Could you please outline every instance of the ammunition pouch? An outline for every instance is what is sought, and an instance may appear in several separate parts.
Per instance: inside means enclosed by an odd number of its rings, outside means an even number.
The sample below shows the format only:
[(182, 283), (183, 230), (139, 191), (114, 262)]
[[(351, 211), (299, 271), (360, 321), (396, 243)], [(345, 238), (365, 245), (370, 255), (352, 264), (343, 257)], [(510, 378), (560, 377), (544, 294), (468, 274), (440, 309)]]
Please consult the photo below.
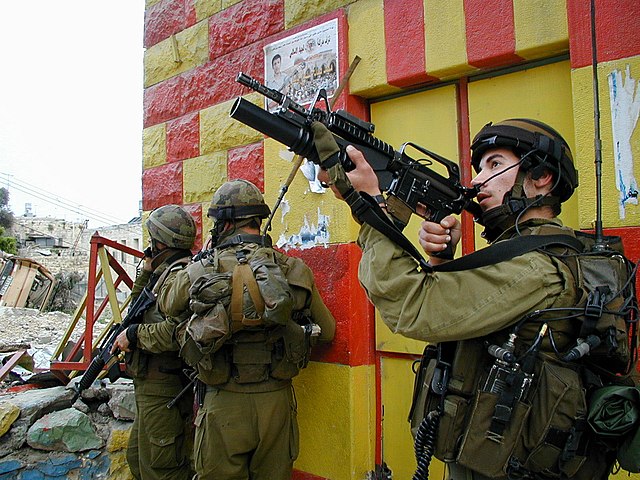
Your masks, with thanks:
[(439, 408), (441, 412), (436, 439), (430, 439), (434, 444), (435, 457), (444, 462), (452, 462), (491, 478), (510, 476), (590, 479), (601, 478), (610, 466), (606, 450), (599, 444), (586, 423), (587, 413), (586, 390), (582, 380), (580, 368), (561, 363), (544, 354), (538, 354), (532, 386), (522, 398), (504, 404), (504, 395), (480, 388), (486, 381), (488, 362), (482, 359), (487, 356), (482, 340), (473, 339), (457, 343), (449, 381), (444, 398), (438, 391), (438, 359), (432, 346), (428, 346), (417, 373), (410, 419), (414, 436), (421, 420), (431, 412)]

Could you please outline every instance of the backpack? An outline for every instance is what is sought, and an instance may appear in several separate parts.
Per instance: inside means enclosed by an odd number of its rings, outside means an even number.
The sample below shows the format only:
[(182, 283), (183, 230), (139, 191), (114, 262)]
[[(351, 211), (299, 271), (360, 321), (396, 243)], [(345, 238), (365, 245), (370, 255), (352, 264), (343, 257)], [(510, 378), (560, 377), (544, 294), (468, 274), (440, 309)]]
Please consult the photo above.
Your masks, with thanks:
[[(415, 438), (418, 469), (414, 478), (426, 478), (432, 454), (444, 462), (454, 462), (492, 478), (508, 476), (591, 479), (607, 474), (616, 456), (625, 469), (634, 472), (640, 471), (640, 460), (631, 457), (640, 419), (622, 433), (597, 430), (604, 422), (593, 419), (591, 402), (605, 386), (637, 389), (637, 303), (635, 293), (635, 265), (623, 256), (621, 240), (617, 237), (605, 238), (610, 248), (594, 248), (595, 237), (580, 232), (558, 235), (558, 226), (544, 226), (539, 234), (499, 242), (485, 249), (434, 268), (441, 271), (456, 271), (496, 263), (530, 251), (540, 249), (567, 265), (576, 280), (579, 297), (574, 307), (532, 312), (507, 330), (489, 337), (427, 346), (416, 372), (413, 401), (409, 417)], [(632, 408), (640, 411), (640, 405), (633, 403), (640, 395), (632, 395), (624, 408), (599, 407), (600, 418), (614, 411), (620, 415)], [(531, 344), (517, 346), (519, 336), (527, 328), (533, 331)], [(577, 329), (578, 335), (561, 349), (557, 345), (559, 338)], [(620, 404), (620, 396), (609, 395), (615, 407)], [(539, 350), (544, 336), (551, 349)]]
[[(261, 247), (253, 251), (243, 248), (235, 250), (235, 262), (230, 259), (232, 252), (215, 250), (212, 256), (204, 261), (195, 262), (186, 269), (192, 283), (189, 289), (190, 299), (189, 303), (192, 314), (186, 323), (186, 331), (203, 354), (214, 353), (235, 333), (243, 329), (271, 327), (285, 325), (292, 315), (293, 299), (287, 280), (275, 260), (272, 248)], [(234, 262), (232, 270), (227, 270)]]

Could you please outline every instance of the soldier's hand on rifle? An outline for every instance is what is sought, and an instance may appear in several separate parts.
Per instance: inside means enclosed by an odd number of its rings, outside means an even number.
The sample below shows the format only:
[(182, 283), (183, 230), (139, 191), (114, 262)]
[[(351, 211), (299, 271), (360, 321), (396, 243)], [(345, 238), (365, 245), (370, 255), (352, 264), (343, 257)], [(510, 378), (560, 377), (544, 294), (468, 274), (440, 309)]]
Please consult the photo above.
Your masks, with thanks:
[(124, 352), (128, 352), (131, 350), (129, 349), (130, 343), (127, 337), (127, 332), (128, 331), (124, 330), (117, 336), (111, 349), (110, 353), (113, 354), (119, 350)]
[[(377, 177), (374, 171), (361, 152), (352, 145), (347, 145), (346, 150), (347, 154), (355, 166), (354, 170), (347, 172), (347, 176), (355, 190), (359, 192), (365, 192), (372, 196), (381, 194)], [(337, 198), (342, 199), (340, 194), (330, 181), (328, 174), (326, 170), (321, 170), (318, 179), (325, 184), (329, 185)]]
[[(461, 236), (461, 226), (460, 222), (456, 217), (449, 215), (442, 219), (440, 224), (428, 221), (422, 221), (419, 233), (419, 242), (425, 252), (429, 255), (440, 252), (446, 249), (448, 244), (451, 244), (454, 252), (456, 247), (460, 240)], [(441, 263), (443, 260), (436, 257), (430, 256), (430, 263), (434, 265)]]

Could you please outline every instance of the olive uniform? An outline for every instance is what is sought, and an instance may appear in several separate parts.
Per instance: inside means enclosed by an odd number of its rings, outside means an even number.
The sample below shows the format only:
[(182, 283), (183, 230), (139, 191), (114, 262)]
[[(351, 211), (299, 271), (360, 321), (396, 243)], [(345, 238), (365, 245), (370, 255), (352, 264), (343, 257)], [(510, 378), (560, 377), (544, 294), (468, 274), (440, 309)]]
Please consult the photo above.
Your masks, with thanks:
[[(133, 379), (137, 413), (130, 434), (127, 452), (127, 460), (134, 478), (146, 480), (188, 480), (192, 475), (190, 452), (192, 441), (193, 395), (184, 395), (171, 409), (166, 406), (184, 387), (183, 363), (178, 354), (179, 347), (173, 333), (180, 319), (168, 317), (157, 302), (144, 313), (142, 323), (130, 326), (127, 331), (131, 351), (126, 356), (128, 373)], [(153, 271), (142, 270), (136, 279), (131, 296), (136, 297), (144, 287), (152, 287), (154, 295), (181, 270), (188, 264), (191, 258), (190, 250), (195, 236), (195, 224), (188, 213), (178, 206), (168, 205), (153, 211), (147, 224), (152, 239), (170, 245), (152, 258)], [(166, 234), (179, 235), (173, 239), (166, 238)], [(162, 233), (158, 233), (158, 227), (166, 230)]]
[[(308, 361), (309, 344), (301, 345), (298, 340), (306, 338), (301, 323), (311, 322), (321, 326), (318, 341), (329, 342), (334, 336), (335, 320), (323, 302), (315, 285), (312, 272), (300, 259), (287, 256), (273, 249), (263, 237), (247, 233), (244, 228), (253, 218), (266, 216), (268, 210), (258, 189), (248, 182), (238, 180), (225, 183), (215, 194), (210, 215), (234, 224), (234, 230), (221, 232), (220, 224), (213, 225), (214, 248), (209, 255), (176, 274), (172, 282), (159, 290), (159, 306), (171, 316), (179, 317), (190, 311), (191, 317), (178, 328), (177, 336), (182, 346), (181, 353), (188, 363), (197, 369), (200, 386), (205, 392), (195, 419), (194, 461), (198, 479), (230, 479), (289, 480), (299, 447), (297, 409), (291, 380)], [(200, 305), (194, 291), (206, 279), (212, 279), (224, 300), (225, 309), (201, 318), (195, 313)], [(242, 293), (242, 284), (236, 286), (240, 261), (251, 266), (249, 283), (255, 283), (265, 307), (260, 313), (254, 297), (249, 296), (250, 286), (241, 295), (242, 312), (239, 318), (235, 318), (230, 282)], [(203, 351), (198, 332), (205, 331), (214, 324), (220, 333)], [(221, 205), (229, 206), (230, 214), (226, 218), (215, 214)], [(211, 317), (221, 316), (224, 320), (216, 323)], [(203, 301), (212, 296), (205, 291)], [(229, 331), (224, 331), (227, 324), (231, 325)]]

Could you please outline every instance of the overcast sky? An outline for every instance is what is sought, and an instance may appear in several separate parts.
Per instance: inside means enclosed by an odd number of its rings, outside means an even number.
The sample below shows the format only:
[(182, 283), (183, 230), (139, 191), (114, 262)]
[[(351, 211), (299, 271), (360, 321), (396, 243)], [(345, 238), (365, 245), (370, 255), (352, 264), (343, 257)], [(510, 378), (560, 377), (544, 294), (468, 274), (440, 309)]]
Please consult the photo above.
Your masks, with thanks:
[(141, 197), (142, 145), (143, 45), (144, 0), (31, 0), (27, 2), (8, 0), (0, 5), (0, 44), (2, 48), (2, 66), (0, 70), (0, 186), (9, 187), (11, 208), (15, 216), (24, 215), (27, 202), (36, 215), (83, 221), (88, 218), (90, 227), (127, 222), (137, 214)]

